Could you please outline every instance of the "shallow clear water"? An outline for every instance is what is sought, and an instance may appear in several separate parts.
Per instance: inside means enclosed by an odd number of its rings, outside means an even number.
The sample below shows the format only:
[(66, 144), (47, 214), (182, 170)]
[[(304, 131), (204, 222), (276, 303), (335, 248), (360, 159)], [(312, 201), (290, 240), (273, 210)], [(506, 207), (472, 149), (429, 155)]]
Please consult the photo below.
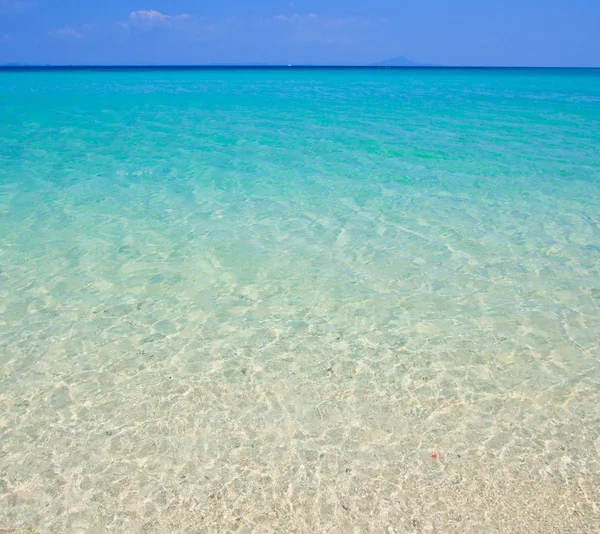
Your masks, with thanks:
[(597, 532), (600, 520), (600, 71), (423, 70), (239, 71), (0, 72), (0, 530), (48, 532)]

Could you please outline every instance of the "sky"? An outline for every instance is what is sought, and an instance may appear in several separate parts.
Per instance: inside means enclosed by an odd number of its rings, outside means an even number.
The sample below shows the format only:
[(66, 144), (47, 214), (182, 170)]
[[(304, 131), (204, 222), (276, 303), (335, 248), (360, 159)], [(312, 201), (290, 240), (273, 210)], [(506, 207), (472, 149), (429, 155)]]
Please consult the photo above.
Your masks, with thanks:
[(371, 64), (396, 56), (405, 56), (418, 63), (465, 66), (600, 66), (600, 0), (114, 0), (0, 0), (0, 63), (72, 65), (79, 64), (315, 64), (328, 65)]

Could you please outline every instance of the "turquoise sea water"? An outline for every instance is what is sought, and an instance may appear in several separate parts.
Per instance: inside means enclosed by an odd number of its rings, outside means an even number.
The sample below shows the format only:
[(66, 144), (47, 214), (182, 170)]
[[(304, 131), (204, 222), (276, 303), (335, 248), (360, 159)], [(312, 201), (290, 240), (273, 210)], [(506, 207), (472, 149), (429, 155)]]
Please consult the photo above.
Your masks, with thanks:
[(52, 532), (598, 532), (600, 514), (600, 71), (570, 70), (387, 70), (49, 71), (0, 73), (0, 530)]

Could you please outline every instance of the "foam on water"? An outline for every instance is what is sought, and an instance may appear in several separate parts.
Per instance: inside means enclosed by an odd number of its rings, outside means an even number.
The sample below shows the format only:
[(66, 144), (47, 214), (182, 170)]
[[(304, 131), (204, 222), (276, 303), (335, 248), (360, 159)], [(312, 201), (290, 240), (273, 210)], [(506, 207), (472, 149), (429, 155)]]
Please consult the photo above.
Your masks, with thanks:
[(235, 71), (59, 72), (0, 72), (0, 529), (47, 532), (480, 532), (596, 532), (600, 521), (600, 74), (596, 71), (394, 71)]

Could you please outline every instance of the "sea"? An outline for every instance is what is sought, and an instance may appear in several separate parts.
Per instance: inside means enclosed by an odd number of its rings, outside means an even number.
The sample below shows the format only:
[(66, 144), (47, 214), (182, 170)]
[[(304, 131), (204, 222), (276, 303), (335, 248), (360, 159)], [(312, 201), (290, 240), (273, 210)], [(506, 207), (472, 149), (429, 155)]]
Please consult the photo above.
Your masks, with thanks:
[(289, 68), (14, 68), (0, 70), (0, 532), (15, 533), (505, 533), (598, 533), (600, 519), (600, 69)]

